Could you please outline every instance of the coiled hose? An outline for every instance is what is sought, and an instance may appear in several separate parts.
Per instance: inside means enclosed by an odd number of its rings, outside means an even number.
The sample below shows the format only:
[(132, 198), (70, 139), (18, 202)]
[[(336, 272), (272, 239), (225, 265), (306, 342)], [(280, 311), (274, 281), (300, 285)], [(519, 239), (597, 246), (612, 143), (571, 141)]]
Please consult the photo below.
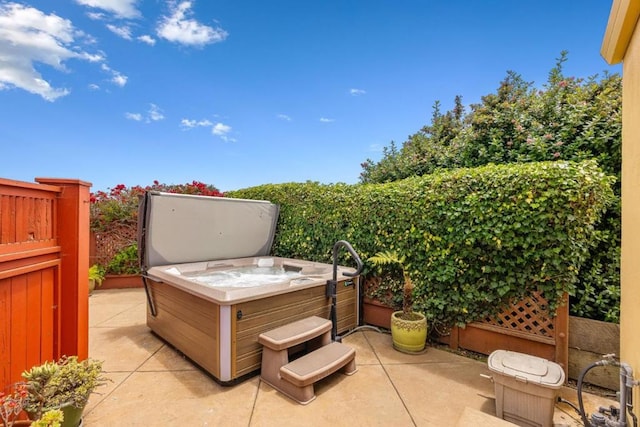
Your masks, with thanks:
[[(580, 416), (585, 427), (594, 427), (588, 419), (585, 410), (582, 395), (583, 380), (587, 373), (592, 369), (598, 366), (615, 366), (619, 367), (621, 371), (620, 392), (620, 426), (627, 426), (626, 417), (628, 410), (633, 422), (633, 427), (637, 427), (637, 416), (633, 413), (632, 394), (632, 387), (638, 384), (633, 380), (630, 366), (625, 363), (621, 363), (611, 359), (605, 359), (590, 364), (582, 370), (578, 377), (577, 386), (577, 391)], [(624, 376), (622, 372), (624, 370)]]

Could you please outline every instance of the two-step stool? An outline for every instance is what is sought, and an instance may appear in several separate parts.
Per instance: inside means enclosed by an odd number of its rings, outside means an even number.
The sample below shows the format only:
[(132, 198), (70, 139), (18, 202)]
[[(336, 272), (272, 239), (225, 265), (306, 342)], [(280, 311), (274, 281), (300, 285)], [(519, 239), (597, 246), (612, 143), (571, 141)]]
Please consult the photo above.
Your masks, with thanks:
[[(314, 383), (340, 370), (347, 375), (353, 375), (357, 370), (355, 362), (355, 349), (338, 342), (331, 342), (331, 321), (315, 316), (311, 316), (266, 332), (259, 335), (258, 342), (263, 345), (261, 372), (261, 379), (284, 394), (302, 404), (306, 404), (315, 399)], [(301, 357), (289, 362), (289, 349), (304, 343), (310, 352)]]

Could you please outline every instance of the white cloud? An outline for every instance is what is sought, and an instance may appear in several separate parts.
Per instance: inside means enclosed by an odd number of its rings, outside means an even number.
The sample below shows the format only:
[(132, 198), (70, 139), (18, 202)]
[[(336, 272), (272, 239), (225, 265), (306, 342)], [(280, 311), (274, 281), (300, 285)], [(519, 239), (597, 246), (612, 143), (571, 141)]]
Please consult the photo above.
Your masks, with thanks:
[(166, 119), (160, 108), (156, 104), (150, 103), (149, 108), (146, 114), (136, 113), (132, 113), (128, 112), (124, 114), (127, 119), (148, 123), (149, 123)]
[(292, 118), (290, 116), (283, 114), (278, 114), (277, 117), (278, 118), (282, 120), (288, 121), (292, 121)]
[(131, 30), (127, 25), (119, 27), (111, 24), (107, 24), (106, 27), (115, 34), (124, 39), (128, 40), (132, 40), (131, 31)]
[(16, 87), (38, 95), (49, 101), (53, 101), (70, 93), (69, 89), (52, 87), (37, 70), (36, 63), (48, 65), (60, 71), (66, 71), (65, 62), (70, 59), (77, 59), (92, 62), (99, 62), (105, 59), (100, 54), (91, 54), (83, 50), (76, 41), (76, 37), (83, 37), (83, 33), (76, 30), (70, 21), (53, 14), (48, 15), (35, 8), (16, 3), (5, 3), (0, 5), (0, 90)]
[(349, 93), (353, 96), (358, 96), (366, 94), (366, 91), (361, 89), (351, 88), (349, 91)]
[(327, 123), (334, 122), (334, 119), (327, 118), (323, 117), (322, 116), (319, 120), (320, 122)]
[(87, 14), (86, 14), (90, 19), (95, 20), (102, 20), (106, 18), (105, 14), (98, 12), (87, 12)]
[(147, 44), (151, 46), (154, 46), (156, 42), (156, 40), (150, 36), (148, 35), (144, 35), (137, 37), (137, 41), (138, 40)]
[(220, 42), (226, 39), (228, 33), (221, 28), (215, 28), (205, 25), (190, 17), (194, 13), (191, 11), (192, 5), (192, 1), (183, 1), (179, 3), (170, 2), (171, 11), (171, 15), (162, 17), (157, 27), (156, 31), (158, 36), (172, 42), (188, 45), (202, 46), (208, 44)]
[(197, 127), (206, 127), (213, 126), (212, 122), (206, 119), (200, 120), (199, 121), (195, 120), (186, 119), (182, 119), (181, 122), (181, 127), (186, 128), (184, 129), (189, 129)]
[(163, 114), (162, 115), (162, 110), (155, 104), (151, 103), (153, 104), (150, 104), (150, 108), (148, 111), (148, 118), (152, 121), (159, 121), (164, 119), (165, 118)]
[(106, 72), (111, 74), (112, 77), (111, 77), (110, 81), (116, 85), (120, 87), (124, 87), (128, 81), (128, 77), (117, 71), (111, 68), (106, 64), (102, 64), (101, 69)]
[(229, 136), (229, 134), (232, 130), (231, 126), (218, 122), (212, 128), (212, 133), (217, 136), (221, 138), (223, 141), (228, 142), (236, 142), (236, 139)]
[(189, 119), (181, 119), (180, 125), (182, 129), (189, 130), (198, 127), (211, 127), (211, 133), (217, 136), (221, 139), (226, 142), (236, 142), (236, 139), (229, 136), (232, 130), (231, 126), (224, 124), (220, 122), (214, 124), (210, 120), (206, 119), (199, 120)]
[(124, 87), (126, 85), (128, 78), (129, 77), (125, 76), (118, 72), (114, 72), (114, 74), (111, 80), (113, 83), (120, 87)]
[(89, 84), (88, 86), (90, 90), (99, 90), (100, 88), (100, 86), (96, 84), (92, 83), (93, 84)]
[(212, 129), (212, 134), (220, 136), (225, 135), (229, 133), (232, 129), (231, 126), (229, 126), (219, 122), (214, 125)]
[(86, 6), (103, 10), (114, 14), (118, 17), (131, 19), (140, 17), (141, 15), (136, 6), (139, 0), (76, 0), (77, 3)]

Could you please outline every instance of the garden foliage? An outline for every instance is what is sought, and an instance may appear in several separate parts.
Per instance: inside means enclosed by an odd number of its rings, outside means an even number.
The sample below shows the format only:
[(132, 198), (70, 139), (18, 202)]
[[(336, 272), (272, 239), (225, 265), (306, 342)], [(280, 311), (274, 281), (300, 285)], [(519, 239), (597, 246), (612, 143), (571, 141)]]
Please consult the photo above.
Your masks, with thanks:
[(614, 189), (617, 199), (608, 209), (598, 228), (597, 244), (592, 250), (581, 271), (575, 295), (571, 299), (571, 314), (585, 317), (616, 322), (619, 318), (620, 276), (620, 240), (621, 232), (620, 199), (621, 143), (621, 76), (606, 74), (601, 78), (595, 76), (585, 79), (568, 77), (563, 74), (562, 67), (568, 55), (563, 52), (542, 88), (537, 89), (518, 74), (510, 71), (494, 93), (482, 97), (481, 102), (470, 106), (470, 113), (466, 113), (460, 96), (456, 97), (453, 109), (442, 114), (440, 104), (436, 102), (430, 123), (411, 136), (399, 148), (392, 142), (378, 162), (368, 160), (362, 164), (361, 183), (385, 183), (412, 176), (429, 174), (441, 169), (482, 166), (491, 163), (498, 164), (549, 161), (579, 161), (594, 158), (605, 172), (618, 178)]
[[(594, 226), (614, 199), (612, 184), (616, 179), (603, 173), (593, 161), (577, 162), (547, 162), (454, 169), (382, 184), (347, 185), (343, 184), (323, 185), (316, 183), (269, 184), (227, 193), (230, 197), (267, 200), (279, 204), (281, 211), (273, 249), (275, 255), (331, 262), (331, 249), (337, 240), (348, 239), (364, 260), (384, 249), (404, 255), (411, 268), (409, 274), (415, 284), (415, 309), (426, 313), (430, 320), (446, 324), (464, 324), (494, 313), (514, 298), (518, 298), (533, 290), (541, 290), (551, 301), (551, 310), (555, 309), (564, 292), (575, 294), (580, 271), (600, 233)], [(340, 263), (347, 265), (353, 263), (347, 253), (342, 253)]]

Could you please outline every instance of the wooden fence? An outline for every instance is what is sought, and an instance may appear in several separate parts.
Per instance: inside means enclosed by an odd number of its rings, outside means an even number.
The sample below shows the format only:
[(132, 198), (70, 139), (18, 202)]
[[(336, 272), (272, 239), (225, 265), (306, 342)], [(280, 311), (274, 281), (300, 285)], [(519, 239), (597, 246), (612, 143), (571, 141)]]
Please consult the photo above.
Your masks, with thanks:
[(533, 355), (554, 361), (561, 365), (568, 379), (569, 354), (568, 341), (569, 319), (567, 297), (562, 306), (558, 309), (555, 317), (550, 316), (548, 309), (548, 302), (543, 296), (534, 292), (530, 297), (515, 303), (497, 316), (488, 318), (481, 322), (470, 323), (464, 328), (453, 327), (446, 336), (441, 336), (440, 340), (448, 344), (452, 348), (462, 348), (484, 354), (489, 354), (495, 350), (500, 349), (515, 351)]
[(56, 359), (63, 355), (77, 355), (82, 359), (88, 357), (88, 263), (89, 183), (75, 180), (39, 178), (35, 184), (0, 178), (0, 387), (0, 391), (13, 382), (20, 381), (22, 371), (47, 360)]

